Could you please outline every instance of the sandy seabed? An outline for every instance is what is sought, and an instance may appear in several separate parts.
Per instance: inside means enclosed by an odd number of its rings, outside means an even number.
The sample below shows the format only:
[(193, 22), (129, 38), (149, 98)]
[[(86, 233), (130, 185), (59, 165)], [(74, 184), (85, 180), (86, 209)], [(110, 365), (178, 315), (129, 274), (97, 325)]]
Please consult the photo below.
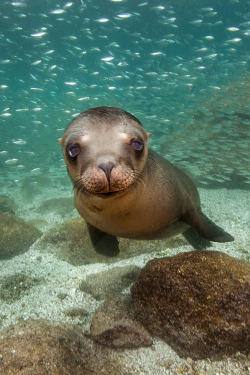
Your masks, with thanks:
[[(97, 273), (115, 267), (119, 267), (127, 265), (135, 265), (143, 267), (147, 261), (157, 256), (156, 253), (148, 253), (121, 261), (117, 256), (117, 262), (110, 264), (102, 263), (79, 266), (73, 266), (67, 262), (61, 261), (52, 254), (46, 251), (40, 252), (34, 243), (26, 253), (0, 262), (1, 278), (16, 273), (22, 272), (31, 274), (34, 278), (42, 279), (43, 283), (33, 287), (27, 295), (12, 303), (1, 303), (0, 313), (1, 317), (1, 330), (21, 320), (36, 319), (46, 319), (79, 325), (88, 331), (92, 314), (103, 301), (97, 301), (91, 296), (79, 290), (79, 284), (87, 275)], [(207, 360), (192, 361), (190, 358), (186, 359), (180, 358), (173, 349), (160, 339), (154, 339), (153, 347), (128, 350), (120, 350), (120, 359), (121, 363), (131, 375), (162, 375), (183, 373), (188, 374), (203, 374), (212, 375), (243, 374), (248, 373), (249, 368), (236, 357), (214, 362)], [(250, 230), (249, 226), (250, 200), (249, 191), (220, 189), (213, 190), (199, 189), (203, 211), (213, 220), (235, 237), (235, 242), (224, 244), (214, 243), (211, 249), (222, 251), (231, 256), (250, 261)], [(36, 207), (49, 198), (70, 197), (72, 191), (64, 189), (47, 188), (30, 203), (23, 201), (18, 191), (18, 187), (14, 188), (10, 196), (10, 191), (2, 192), (16, 201), (18, 196), (19, 210), (15, 213), (24, 220), (29, 221), (41, 219), (41, 214), (36, 211)], [(47, 222), (40, 230), (45, 231), (58, 224), (68, 219), (79, 216), (74, 209), (70, 214), (63, 217), (56, 212), (50, 212), (42, 217)], [(66, 316), (64, 312), (74, 307), (81, 307), (89, 312), (89, 318), (84, 321), (77, 317)], [(162, 256), (170, 256), (183, 251), (190, 251), (190, 247), (185, 246), (173, 249), (165, 249), (163, 240)], [(58, 299), (58, 294), (67, 295), (65, 299)]]

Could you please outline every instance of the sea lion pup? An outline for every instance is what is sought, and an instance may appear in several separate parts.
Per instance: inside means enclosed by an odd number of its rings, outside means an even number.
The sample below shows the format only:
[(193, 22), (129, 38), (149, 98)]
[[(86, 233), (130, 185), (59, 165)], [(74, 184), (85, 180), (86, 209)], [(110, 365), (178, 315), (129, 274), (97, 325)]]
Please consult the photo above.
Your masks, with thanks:
[(113, 107), (97, 107), (85, 111), (72, 120), (66, 129), (64, 136), (60, 140), (69, 175), (74, 187), (76, 208), (80, 214), (87, 222), (92, 242), (96, 250), (107, 255), (115, 255), (119, 252), (117, 236), (134, 239), (155, 239), (164, 238), (185, 232), (188, 228), (192, 227), (200, 237), (210, 241), (221, 242), (233, 241), (233, 237), (215, 224), (201, 211), (198, 191), (188, 176), (161, 156), (149, 148), (147, 143), (151, 134), (146, 132), (138, 119), (126, 111)]

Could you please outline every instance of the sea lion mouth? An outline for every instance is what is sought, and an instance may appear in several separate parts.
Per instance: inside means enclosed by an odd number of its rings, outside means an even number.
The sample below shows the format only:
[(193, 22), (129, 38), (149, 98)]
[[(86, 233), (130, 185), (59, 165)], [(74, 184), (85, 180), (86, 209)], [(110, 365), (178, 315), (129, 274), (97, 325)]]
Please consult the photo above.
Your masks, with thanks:
[(119, 192), (108, 192), (106, 193), (100, 193), (100, 195), (108, 196), (113, 195)]
[(104, 198), (109, 198), (120, 194), (124, 191), (112, 191), (114, 192), (98, 193), (92, 193), (92, 195), (93, 195), (106, 199)]
[(74, 184), (74, 188), (79, 192), (81, 192), (87, 195), (88, 196), (94, 196), (99, 197), (103, 199), (105, 199), (120, 195), (121, 195), (126, 192), (127, 189), (116, 190), (104, 192), (97, 191), (89, 189), (86, 188), (83, 184), (80, 178)]

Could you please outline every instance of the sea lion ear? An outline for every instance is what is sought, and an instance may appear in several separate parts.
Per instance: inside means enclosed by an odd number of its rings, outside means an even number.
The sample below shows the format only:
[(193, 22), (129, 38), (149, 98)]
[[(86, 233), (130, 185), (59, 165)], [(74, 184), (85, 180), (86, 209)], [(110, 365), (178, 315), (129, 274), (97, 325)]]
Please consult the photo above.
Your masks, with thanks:
[(58, 138), (58, 141), (61, 145), (62, 143), (62, 138)]
[(146, 132), (148, 133), (146, 133), (148, 138), (150, 138), (152, 134), (153, 133)]

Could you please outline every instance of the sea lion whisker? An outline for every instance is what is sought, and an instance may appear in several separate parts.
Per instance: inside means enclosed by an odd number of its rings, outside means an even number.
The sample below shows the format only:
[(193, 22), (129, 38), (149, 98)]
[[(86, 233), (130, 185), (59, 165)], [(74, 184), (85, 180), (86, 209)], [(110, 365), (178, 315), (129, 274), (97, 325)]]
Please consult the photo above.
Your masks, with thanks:
[(86, 188), (84, 185), (83, 180), (84, 179), (80, 178), (74, 182), (73, 185), (73, 189), (75, 189), (79, 192), (82, 192), (88, 195), (91, 195), (91, 192), (87, 189)]
[(134, 172), (134, 178), (136, 183), (139, 182), (145, 183), (144, 178), (139, 172)]
[(80, 178), (73, 183), (73, 188), (75, 188), (79, 189), (82, 185), (82, 179)]

